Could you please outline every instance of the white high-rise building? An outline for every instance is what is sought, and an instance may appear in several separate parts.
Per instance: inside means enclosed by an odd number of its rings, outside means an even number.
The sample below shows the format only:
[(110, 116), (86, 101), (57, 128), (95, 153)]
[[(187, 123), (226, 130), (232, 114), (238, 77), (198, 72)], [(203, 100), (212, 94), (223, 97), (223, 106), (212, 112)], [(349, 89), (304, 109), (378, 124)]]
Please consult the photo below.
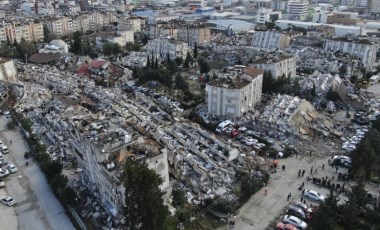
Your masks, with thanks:
[(309, 3), (309, 1), (305, 0), (290, 0), (288, 3), (287, 7), (288, 19), (291, 20), (301, 20), (301, 21), (305, 20), (308, 13)]

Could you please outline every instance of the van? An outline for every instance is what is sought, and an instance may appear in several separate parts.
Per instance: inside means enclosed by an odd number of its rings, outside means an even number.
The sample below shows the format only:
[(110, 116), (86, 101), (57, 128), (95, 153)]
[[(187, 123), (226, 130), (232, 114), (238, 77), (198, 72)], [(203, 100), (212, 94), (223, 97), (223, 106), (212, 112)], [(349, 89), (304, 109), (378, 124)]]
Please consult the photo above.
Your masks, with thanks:
[(2, 145), (1, 147), (0, 145), (0, 149), (3, 154), (8, 154), (9, 152), (9, 150), (7, 146), (6, 145)]
[(369, 80), (369, 81), (371, 85), (375, 84), (379, 82), (380, 76), (379, 75), (376, 75), (372, 76)]
[(217, 133), (221, 133), (225, 131), (230, 125), (233, 125), (232, 121), (228, 120), (224, 120), (226, 121), (221, 122), (218, 126), (215, 131)]

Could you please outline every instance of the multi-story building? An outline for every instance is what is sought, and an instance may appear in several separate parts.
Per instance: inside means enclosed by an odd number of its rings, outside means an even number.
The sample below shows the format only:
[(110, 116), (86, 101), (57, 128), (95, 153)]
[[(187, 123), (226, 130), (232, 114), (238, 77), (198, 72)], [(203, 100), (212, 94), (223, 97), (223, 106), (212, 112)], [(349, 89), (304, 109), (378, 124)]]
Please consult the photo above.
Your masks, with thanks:
[(98, 48), (102, 48), (104, 44), (108, 42), (111, 43), (116, 43), (120, 45), (122, 47), (126, 46), (127, 43), (134, 43), (134, 34), (133, 30), (129, 31), (119, 31), (105, 32), (101, 32), (96, 35), (96, 47)]
[(173, 39), (161, 38), (156, 38), (158, 39), (149, 40), (146, 46), (146, 50), (148, 55), (153, 54), (153, 56), (159, 58), (159, 59), (166, 58), (166, 55), (169, 54), (170, 58), (174, 59), (178, 57), (183, 59), (183, 61), (186, 57), (189, 48), (187, 43)]
[(23, 39), (27, 41), (32, 41), (36, 42), (38, 41), (42, 41), (44, 37), (43, 30), (43, 24), (39, 22), (34, 22), (30, 21), (24, 22), (19, 22), (13, 21), (13, 22), (6, 24), (2, 24), (5, 29), (6, 36), (8, 41), (12, 43), (15, 41), (19, 42)]
[(253, 37), (252, 44), (253, 47), (259, 47), (268, 49), (279, 48), (281, 49), (287, 47), (290, 43), (290, 41), (291, 37), (285, 33), (283, 33), (273, 30), (270, 30), (266, 31), (256, 31)]
[(327, 24), (333, 24), (350, 25), (356, 25), (359, 21), (357, 12), (333, 12), (332, 14), (327, 16)]
[(178, 34), (178, 27), (176, 24), (172, 23), (166, 24), (168, 23), (159, 23), (155, 24), (152, 24), (148, 26), (149, 30), (149, 37), (153, 39), (155, 38), (164, 37), (168, 37), (177, 38)]
[(7, 36), (7, 31), (6, 26), (2, 25), (0, 25), (0, 42), (6, 42), (8, 41)]
[(206, 86), (206, 100), (208, 107), (208, 113), (219, 116), (226, 116), (234, 118), (243, 116), (246, 112), (253, 110), (255, 105), (260, 102), (262, 91), (263, 71), (259, 69), (251, 67), (246, 67), (235, 72), (230, 72), (230, 73), (210, 82)]
[(282, 13), (279, 11), (273, 12), (273, 10), (271, 9), (261, 8), (257, 11), (256, 18), (256, 23), (260, 23), (263, 24), (267, 22), (270, 22), (275, 21), (282, 18)]
[(292, 56), (280, 55), (281, 56), (266, 57), (256, 61), (254, 61), (252, 65), (257, 68), (262, 69), (266, 71), (270, 71), (271, 72), (274, 79), (276, 79), (284, 75), (287, 77), (289, 76), (291, 77), (295, 77), (296, 75), (296, 58)]
[(64, 36), (72, 33), (73, 32), (70, 27), (69, 20), (69, 18), (64, 16), (65, 17), (55, 17), (47, 18), (45, 22), (45, 24), (50, 33), (58, 37)]
[(309, 3), (307, 0), (290, 0), (287, 5), (287, 9), (288, 19), (291, 20), (298, 20), (302, 21), (305, 20), (308, 13)]
[(210, 28), (203, 24), (191, 24), (185, 23), (187, 24), (180, 24), (178, 27), (178, 40), (184, 41), (187, 42), (190, 47), (194, 47), (194, 44), (197, 43), (198, 45), (203, 43), (210, 42), (211, 35), (210, 30)]
[(110, 213), (115, 216), (120, 216), (124, 205), (129, 205), (125, 203), (125, 189), (122, 182), (123, 178), (122, 170), (126, 160), (131, 159), (137, 161), (145, 162), (148, 168), (152, 169), (162, 178), (163, 182), (159, 189), (166, 190), (170, 188), (169, 181), (169, 168), (168, 163), (167, 150), (154, 140), (136, 131), (134, 127), (135, 123), (127, 121), (123, 124), (120, 120), (109, 117), (109, 121), (95, 118), (98, 116), (78, 106), (74, 109), (83, 112), (61, 121), (63, 129), (67, 132), (68, 141), (71, 145), (79, 167), (84, 170), (81, 176), (82, 183), (97, 195)]
[(377, 65), (376, 60), (376, 56), (379, 45), (378, 43), (363, 39), (359, 39), (347, 37), (339, 37), (341, 38), (329, 39), (326, 41), (325, 48), (327, 50), (336, 51), (340, 51), (344, 53), (348, 53), (354, 57), (360, 59), (365, 67), (372, 67)]
[(370, 0), (369, 5), (368, 3), (369, 7), (369, 11), (372, 13), (376, 14), (380, 13), (380, 1), (376, 0)]
[(206, 6), (205, 0), (188, 0), (188, 6), (194, 8), (202, 8)]
[(17, 74), (17, 70), (13, 60), (9, 60), (1, 58), (0, 59), (0, 80), (5, 81), (15, 81), (16, 79)]

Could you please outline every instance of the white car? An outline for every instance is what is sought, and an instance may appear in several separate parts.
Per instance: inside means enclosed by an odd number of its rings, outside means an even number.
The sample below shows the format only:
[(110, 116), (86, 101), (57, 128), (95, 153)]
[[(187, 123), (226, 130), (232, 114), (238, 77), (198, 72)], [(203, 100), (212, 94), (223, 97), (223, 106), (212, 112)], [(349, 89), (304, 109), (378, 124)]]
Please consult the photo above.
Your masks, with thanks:
[(17, 167), (13, 164), (8, 164), (7, 169), (10, 173), (16, 173), (18, 171)]
[(0, 198), (1, 203), (2, 203), (8, 206), (12, 206), (17, 203), (16, 202), (12, 197), (9, 196), (4, 196)]
[(248, 146), (250, 146), (257, 143), (259, 141), (257, 139), (249, 138), (250, 139), (246, 140), (245, 144)]
[(264, 143), (256, 143), (254, 146), (255, 148), (260, 149), (266, 146)]
[(8, 176), (9, 175), (9, 171), (5, 169), (1, 169), (0, 167), (0, 178), (3, 177)]
[(324, 196), (317, 192), (313, 190), (305, 190), (304, 194), (303, 195), (304, 197), (314, 201), (317, 202), (324, 202), (325, 198)]
[(293, 225), (298, 228), (303, 230), (307, 228), (307, 224), (303, 221), (297, 217), (289, 215), (285, 215), (283, 218), (283, 221), (284, 223)]

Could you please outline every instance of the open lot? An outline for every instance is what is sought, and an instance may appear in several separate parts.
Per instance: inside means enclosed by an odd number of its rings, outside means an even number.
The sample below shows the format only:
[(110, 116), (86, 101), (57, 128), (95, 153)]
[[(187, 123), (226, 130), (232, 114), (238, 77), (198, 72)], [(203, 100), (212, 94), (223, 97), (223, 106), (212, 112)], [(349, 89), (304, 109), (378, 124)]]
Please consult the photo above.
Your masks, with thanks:
[(6, 125), (9, 119), (2, 117), (0, 119), (0, 126), (1, 140), (10, 148), (10, 153), (4, 156), (7, 161), (15, 164), (18, 169), (17, 173), (9, 175), (2, 180), (6, 183), (5, 189), (0, 189), (0, 196), (9, 195), (13, 197), (18, 203), (12, 207), (8, 207), (4, 205), (0, 205), (0, 220), (1, 226), (6, 226), (6, 229), (34, 229), (38, 230), (45, 229), (75, 229), (69, 219), (64, 212), (63, 208), (50, 189), (43, 174), (38, 165), (29, 159), (29, 163), (26, 167), (26, 161), (23, 154), (27, 151), (27, 146), (18, 129), (14, 131), (7, 130)]
[[(311, 182), (306, 181), (307, 176), (310, 176), (310, 167), (317, 168), (317, 174), (313, 175), (316, 177), (333, 176), (337, 179), (337, 172), (330, 166), (328, 166), (328, 156), (324, 157), (318, 157), (314, 155), (310, 157), (308, 153), (307, 155), (298, 155), (297, 160), (295, 156), (285, 159), (280, 159), (279, 162), (280, 168), (277, 173), (271, 174), (270, 183), (252, 196), (248, 202), (240, 208), (239, 214), (230, 220), (235, 221), (235, 229), (246, 230), (258, 229), (256, 230), (266, 229), (270, 223), (284, 211), (287, 206), (293, 202), (300, 201), (301, 197), (301, 191), (297, 189), (305, 181), (305, 189), (310, 189), (315, 190), (326, 196), (330, 192), (325, 188), (321, 188), (315, 185)], [(305, 169), (305, 173), (304, 177), (298, 177), (298, 169)], [(287, 201), (287, 197), (288, 193), (293, 194), (289, 201)], [(338, 172), (346, 172), (346, 169), (340, 168)], [(285, 170), (281, 169), (282, 165), (286, 166)], [(307, 200), (306, 202), (309, 206), (311, 202)], [(324, 170), (322, 170), (322, 165), (325, 164)], [(265, 197), (265, 189), (267, 189), (267, 194)], [(341, 196), (341, 201), (344, 201)], [(221, 228), (226, 230), (226, 227)], [(334, 181), (336, 184), (336, 179)]]

